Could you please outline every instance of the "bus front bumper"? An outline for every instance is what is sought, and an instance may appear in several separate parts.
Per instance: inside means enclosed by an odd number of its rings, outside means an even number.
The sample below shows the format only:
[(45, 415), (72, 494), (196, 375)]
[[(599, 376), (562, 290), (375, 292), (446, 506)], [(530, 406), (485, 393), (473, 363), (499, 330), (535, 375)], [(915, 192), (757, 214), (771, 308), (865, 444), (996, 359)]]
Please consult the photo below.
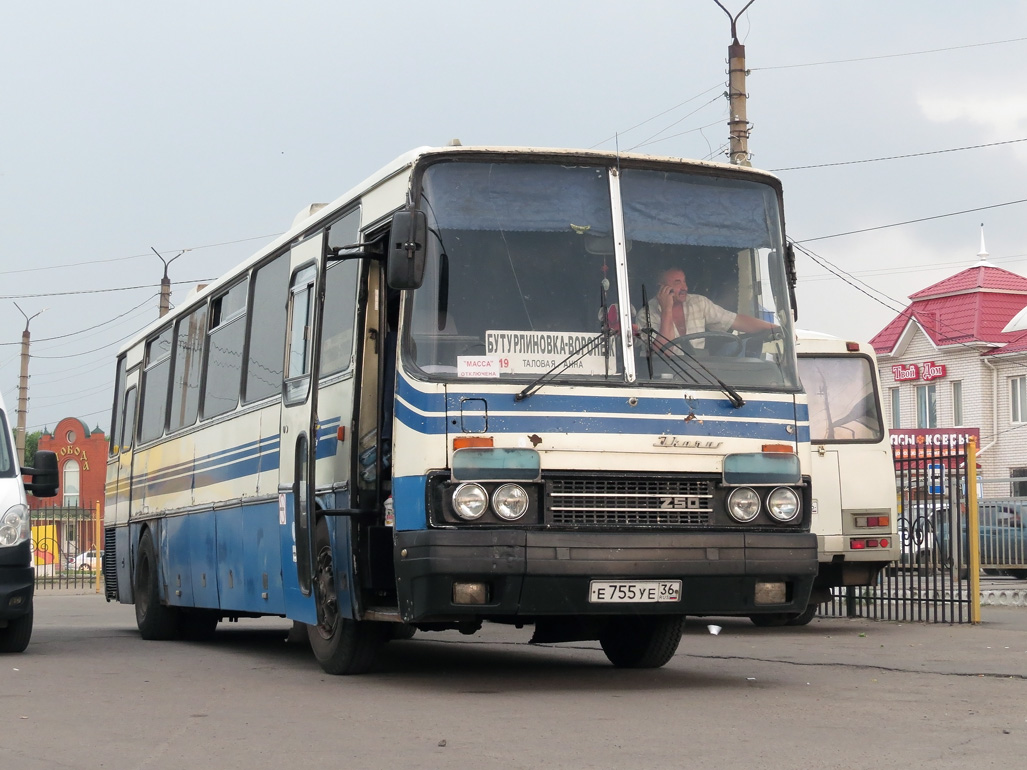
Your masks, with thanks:
[[(400, 612), (406, 622), (470, 619), (529, 619), (536, 616), (639, 614), (743, 615), (761, 613), (798, 613), (804, 610), (818, 569), (816, 535), (800, 533), (688, 532), (647, 532), (571, 533), (489, 529), (404, 531), (396, 532), (395, 561)], [(681, 581), (680, 600), (671, 602), (631, 603), (590, 601), (590, 584), (594, 581)], [(767, 583), (784, 587), (775, 604), (759, 600)]]

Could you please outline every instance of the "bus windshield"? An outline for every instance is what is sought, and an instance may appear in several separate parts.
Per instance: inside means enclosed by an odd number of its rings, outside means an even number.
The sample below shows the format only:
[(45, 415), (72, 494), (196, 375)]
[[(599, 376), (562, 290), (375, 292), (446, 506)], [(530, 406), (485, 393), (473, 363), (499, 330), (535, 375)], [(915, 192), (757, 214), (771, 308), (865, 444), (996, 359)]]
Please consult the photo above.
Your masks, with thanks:
[[(452, 161), (427, 167), (420, 190), (430, 229), (424, 284), (411, 297), (405, 326), (404, 357), (427, 377), (487, 377), (526, 381), (557, 368), (554, 377), (570, 381), (622, 383), (627, 380), (618, 306), (629, 302), (635, 327), (631, 367), (641, 384), (716, 387), (717, 380), (730, 386), (797, 389), (777, 197), (770, 185), (678, 171), (581, 165)], [(659, 326), (661, 287), (672, 279), (688, 286), (677, 294), (673, 329)], [(623, 269), (618, 269), (614, 232), (624, 232)]]
[(874, 384), (874, 373), (871, 361), (863, 356), (802, 355), (799, 359), (799, 368), (808, 399), (811, 440), (815, 442), (880, 442), (883, 437), (883, 427), (878, 407)]

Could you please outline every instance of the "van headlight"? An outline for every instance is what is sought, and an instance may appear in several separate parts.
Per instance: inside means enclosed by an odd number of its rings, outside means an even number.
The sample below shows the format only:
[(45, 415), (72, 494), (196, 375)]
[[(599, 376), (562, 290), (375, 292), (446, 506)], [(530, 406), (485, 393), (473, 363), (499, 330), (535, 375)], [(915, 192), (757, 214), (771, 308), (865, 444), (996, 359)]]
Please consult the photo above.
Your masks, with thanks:
[(767, 504), (768, 511), (775, 520), (782, 522), (788, 522), (794, 520), (800, 512), (800, 504), (798, 496), (793, 489), (780, 487), (772, 491), (768, 497)]
[(756, 491), (747, 487), (740, 487), (733, 490), (728, 497), (727, 506), (729, 514), (737, 521), (743, 523), (751, 522), (758, 514), (760, 510), (760, 498)]
[(29, 508), (23, 504), (15, 504), (0, 519), (0, 546), (13, 546), (27, 540), (31, 537), (31, 528)]

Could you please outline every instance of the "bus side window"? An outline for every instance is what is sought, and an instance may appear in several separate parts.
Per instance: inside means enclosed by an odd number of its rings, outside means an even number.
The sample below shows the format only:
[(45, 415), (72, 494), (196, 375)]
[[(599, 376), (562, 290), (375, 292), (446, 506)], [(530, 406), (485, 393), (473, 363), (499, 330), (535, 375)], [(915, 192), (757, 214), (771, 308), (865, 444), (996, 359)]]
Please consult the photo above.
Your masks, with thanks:
[(207, 307), (204, 303), (177, 324), (175, 361), (171, 403), (170, 430), (174, 430), (191, 425), (195, 422), (198, 413), (200, 380), (201, 382), (203, 345), (206, 329)]
[(349, 369), (351, 365), (356, 307), (356, 296), (358, 276), (360, 263), (355, 259), (329, 264), (326, 274), (326, 289), (323, 313), (320, 369), (319, 375), (322, 377)]
[(288, 338), (288, 345), (285, 398), (287, 404), (303, 401), (308, 391), (309, 378), (312, 356), (312, 316), (316, 267), (310, 266), (300, 270), (294, 277), (290, 293), (290, 308)]
[(156, 337), (150, 340), (146, 346), (146, 360), (142, 384), (142, 412), (139, 439), (144, 442), (160, 437), (163, 433), (165, 427), (169, 386), (170, 364), (172, 345), (172, 327), (169, 326)]
[(252, 308), (249, 317), (248, 347), (244, 384), (244, 404), (281, 393), (283, 378), (283, 355), (286, 331), (286, 306), (290, 252), (285, 252), (255, 271), (253, 282)]
[(211, 304), (209, 339), (208, 343), (206, 377), (204, 384), (203, 409), (204, 417), (216, 416), (232, 410), (239, 403), (245, 325), (247, 281), (240, 281), (225, 293), (215, 298)]
[(126, 394), (121, 433), (119, 439), (120, 450), (125, 451), (131, 449), (134, 444), (134, 438), (136, 422), (136, 405), (138, 389), (133, 386)]
[(113, 457), (121, 451), (121, 444), (119, 437), (124, 425), (126, 359), (123, 355), (118, 362), (115, 390), (115, 396), (109, 440), (109, 456)]

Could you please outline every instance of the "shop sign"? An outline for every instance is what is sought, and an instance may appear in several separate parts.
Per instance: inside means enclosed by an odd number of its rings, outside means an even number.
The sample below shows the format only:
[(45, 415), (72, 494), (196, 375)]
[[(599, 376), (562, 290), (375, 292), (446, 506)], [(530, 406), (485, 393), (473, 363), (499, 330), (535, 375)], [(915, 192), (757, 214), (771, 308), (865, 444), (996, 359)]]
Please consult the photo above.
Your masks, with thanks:
[(896, 382), (908, 381), (914, 381), (920, 379), (927, 381), (941, 378), (946, 376), (946, 366), (943, 364), (937, 364), (933, 361), (928, 361), (919, 366), (917, 364), (895, 365), (892, 366), (893, 377)]

